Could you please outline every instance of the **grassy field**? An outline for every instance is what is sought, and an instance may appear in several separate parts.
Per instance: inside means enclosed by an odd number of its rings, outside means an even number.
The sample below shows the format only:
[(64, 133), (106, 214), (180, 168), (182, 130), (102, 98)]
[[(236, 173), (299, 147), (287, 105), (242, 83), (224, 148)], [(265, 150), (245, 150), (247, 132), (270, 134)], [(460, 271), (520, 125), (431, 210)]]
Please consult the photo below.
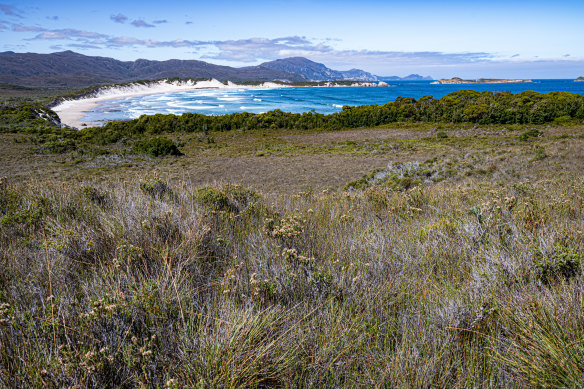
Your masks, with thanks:
[(40, 147), (36, 134), (0, 133), (0, 276), (0, 387), (157, 387), (164, 388), (271, 387), (581, 387), (584, 375), (584, 304), (582, 262), (584, 243), (583, 125), (575, 123), (551, 126), (398, 123), (382, 127), (334, 131), (253, 130), (202, 134), (169, 134), (185, 155), (158, 159), (130, 152), (119, 143), (97, 153), (50, 153)]

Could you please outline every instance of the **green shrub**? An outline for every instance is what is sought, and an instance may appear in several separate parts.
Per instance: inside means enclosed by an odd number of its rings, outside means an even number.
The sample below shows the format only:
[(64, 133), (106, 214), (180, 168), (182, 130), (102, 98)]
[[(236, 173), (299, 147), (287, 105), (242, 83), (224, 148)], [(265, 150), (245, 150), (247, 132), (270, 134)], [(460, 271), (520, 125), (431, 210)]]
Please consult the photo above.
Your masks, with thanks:
[(522, 141), (526, 141), (530, 139), (531, 138), (536, 138), (541, 136), (542, 134), (543, 133), (536, 129), (531, 129), (527, 131), (526, 131), (519, 135), (518, 139)]
[(14, 226), (18, 225), (25, 226), (37, 226), (48, 210), (49, 203), (46, 198), (39, 196), (34, 196), (28, 204), (24, 202), (19, 201), (11, 203), (6, 211), (0, 217), (0, 225), (7, 226)]
[(551, 255), (547, 256), (540, 254), (539, 253), (534, 264), (538, 277), (545, 285), (560, 279), (568, 279), (576, 275), (580, 269), (581, 259), (581, 255), (576, 254), (573, 250), (558, 243)]
[(167, 183), (157, 178), (148, 181), (140, 182), (140, 188), (144, 193), (149, 195), (153, 197), (159, 198), (166, 194), (172, 193)]
[(536, 146), (535, 150), (535, 154), (531, 161), (539, 161), (544, 159), (548, 156), (547, 155), (543, 146)]
[(437, 138), (442, 139), (448, 138), (448, 136), (445, 131), (441, 131), (437, 133)]
[(365, 175), (361, 178), (350, 182), (344, 186), (343, 190), (364, 190), (368, 188), (369, 187), (369, 183), (373, 180), (376, 174), (383, 171), (383, 169), (378, 168), (374, 170), (370, 173), (366, 175)]
[(133, 146), (133, 151), (140, 153), (148, 154), (153, 157), (159, 157), (166, 156), (170, 155), (177, 156), (183, 155), (173, 141), (169, 139), (161, 137), (152, 138), (135, 142)]
[(210, 208), (214, 210), (232, 210), (234, 207), (226, 193), (218, 189), (209, 186), (205, 186), (197, 190), (196, 195), (196, 199), (199, 204)]
[(554, 119), (553, 122), (555, 124), (566, 124), (570, 122), (571, 122), (572, 118), (568, 115), (563, 115), (565, 116), (561, 116)]
[(241, 208), (246, 207), (250, 204), (259, 200), (260, 198), (258, 194), (253, 190), (244, 187), (240, 185), (235, 185), (229, 184), (224, 187), (225, 193)]

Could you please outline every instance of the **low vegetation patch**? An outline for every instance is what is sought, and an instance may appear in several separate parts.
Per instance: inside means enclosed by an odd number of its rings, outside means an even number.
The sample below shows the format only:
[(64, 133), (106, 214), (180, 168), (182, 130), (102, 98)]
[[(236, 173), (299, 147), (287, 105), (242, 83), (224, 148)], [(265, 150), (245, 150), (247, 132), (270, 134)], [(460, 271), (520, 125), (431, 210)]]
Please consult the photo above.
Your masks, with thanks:
[[(362, 190), (372, 186), (377, 186), (393, 190), (407, 190), (417, 186), (434, 184), (445, 180), (466, 177), (476, 175), (492, 175), (497, 169), (496, 165), (482, 157), (467, 155), (461, 159), (451, 158), (441, 160), (434, 158), (421, 162), (416, 161), (408, 162), (390, 162), (385, 169), (377, 169), (362, 178), (348, 183), (344, 188), (346, 190)], [(536, 149), (536, 156), (537, 160), (543, 159), (541, 149)]]

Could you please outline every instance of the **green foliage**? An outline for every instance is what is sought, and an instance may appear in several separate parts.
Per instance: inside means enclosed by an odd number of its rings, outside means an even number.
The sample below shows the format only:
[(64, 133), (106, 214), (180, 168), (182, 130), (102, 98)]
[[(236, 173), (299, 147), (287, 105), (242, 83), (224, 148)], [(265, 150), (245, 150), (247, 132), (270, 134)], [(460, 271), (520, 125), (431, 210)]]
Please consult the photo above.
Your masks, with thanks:
[(63, 154), (75, 150), (77, 146), (75, 141), (71, 139), (55, 139), (57, 140), (48, 141), (41, 144), (37, 147), (37, 151), (41, 153), (48, 153)]
[(133, 151), (140, 153), (148, 154), (153, 157), (161, 157), (170, 155), (174, 156), (178, 156), (182, 155), (182, 154), (176, 145), (172, 140), (162, 137), (156, 137), (152, 138), (138, 141), (136, 141), (133, 146)]
[(139, 186), (142, 191), (143, 192), (155, 198), (160, 198), (166, 194), (172, 193), (171, 190), (166, 182), (157, 178), (155, 178), (150, 180), (141, 182)]
[(243, 209), (259, 201), (260, 197), (253, 189), (246, 188), (241, 185), (234, 185), (230, 184), (225, 186), (224, 190), (226, 195), (228, 195), (233, 203), (236, 204), (239, 209)]
[(213, 210), (228, 210), (233, 209), (233, 205), (230, 201), (226, 193), (214, 187), (206, 186), (197, 190), (196, 194), (196, 198), (198, 203), (209, 208)]
[(522, 141), (527, 141), (531, 139), (532, 138), (536, 138), (542, 136), (542, 134), (539, 130), (535, 129), (531, 129), (529, 130), (524, 132), (518, 136), (518, 139)]
[(442, 139), (448, 138), (448, 136), (445, 131), (441, 131), (437, 133), (437, 138)]
[(563, 116), (557, 117), (553, 120), (553, 123), (558, 125), (570, 123), (572, 120), (571, 116), (567, 115)]
[(541, 281), (547, 284), (560, 279), (568, 279), (576, 275), (580, 270), (580, 266), (582, 262), (582, 256), (563, 244), (559, 243), (555, 245), (555, 246), (551, 254), (547, 255), (538, 252), (537, 259), (533, 262), (538, 276)]
[(539, 145), (535, 147), (535, 152), (534, 157), (530, 160), (533, 161), (540, 161), (548, 157), (545, 151), (545, 147)]
[(350, 182), (344, 186), (343, 190), (352, 190), (350, 189), (359, 190), (365, 190), (374, 179), (376, 175), (377, 174), (383, 171), (383, 169), (375, 169), (375, 170), (359, 179)]
[(21, 199), (17, 199), (13, 192), (8, 194), (2, 201), (6, 204), (0, 210), (0, 225), (7, 226), (15, 226), (32, 227), (37, 226), (48, 210), (48, 200), (40, 196), (34, 196), (24, 201)]

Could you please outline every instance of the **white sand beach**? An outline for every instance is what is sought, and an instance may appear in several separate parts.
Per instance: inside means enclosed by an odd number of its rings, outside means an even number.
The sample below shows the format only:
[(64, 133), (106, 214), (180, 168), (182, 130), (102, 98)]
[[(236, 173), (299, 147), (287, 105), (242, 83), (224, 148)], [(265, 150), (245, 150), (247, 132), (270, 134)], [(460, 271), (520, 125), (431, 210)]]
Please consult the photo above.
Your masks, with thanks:
[(281, 88), (287, 86), (270, 82), (265, 82), (257, 86), (238, 85), (229, 81), (225, 84), (215, 79), (204, 81), (199, 81), (169, 82), (163, 80), (147, 84), (133, 84), (122, 86), (116, 86), (102, 89), (95, 96), (79, 99), (65, 100), (52, 108), (58, 115), (62, 124), (79, 129), (86, 126), (92, 126), (99, 124), (96, 122), (83, 121), (83, 117), (97, 107), (101, 102), (109, 100), (131, 97), (182, 91), (202, 89), (255, 88)]

